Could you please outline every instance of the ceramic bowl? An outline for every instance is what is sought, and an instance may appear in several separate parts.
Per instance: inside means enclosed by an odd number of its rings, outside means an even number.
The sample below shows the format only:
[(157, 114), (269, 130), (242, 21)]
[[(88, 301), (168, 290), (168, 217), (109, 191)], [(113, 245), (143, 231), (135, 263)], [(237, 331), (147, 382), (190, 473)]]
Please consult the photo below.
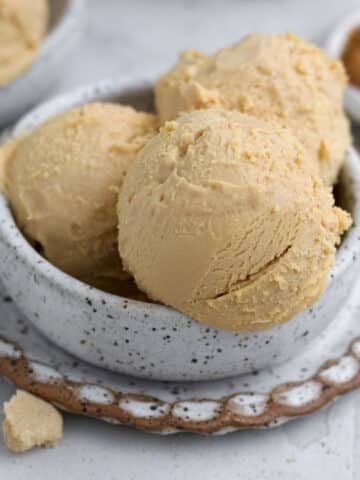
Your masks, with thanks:
[(43, 99), (51, 90), (59, 77), (67, 71), (64, 64), (71, 49), (75, 47), (80, 35), (81, 27), (84, 17), (84, 0), (49, 0), (50, 8), (50, 28), (37, 56), (28, 70), (9, 84), (0, 88), (0, 127), (7, 125), (17, 118), (25, 111)]
[[(358, 272), (358, 259), (360, 255), (360, 166), (358, 154), (350, 147), (341, 181), (342, 203), (350, 209), (354, 218), (354, 226), (348, 233), (338, 250), (336, 265), (331, 274), (327, 290), (313, 307), (301, 313), (289, 322), (265, 331), (234, 334), (202, 325), (165, 306), (137, 301), (112, 295), (93, 288), (67, 275), (53, 266), (37, 253), (24, 238), (15, 223), (5, 198), (0, 195), (0, 276), (9, 294), (33, 324), (51, 340), (71, 353), (93, 364), (123, 373), (146, 378), (165, 380), (208, 380), (238, 375), (282, 362), (299, 352), (334, 319), (348, 297)], [(13, 135), (32, 129), (50, 117), (78, 105), (94, 100), (120, 101), (148, 111), (152, 110), (152, 83), (146, 80), (133, 80), (109, 80), (53, 99), (28, 114), (14, 129)]]
[[(360, 26), (360, 10), (356, 10), (341, 20), (330, 33), (325, 43), (324, 47), (328, 54), (332, 57), (340, 59), (344, 50), (349, 35), (356, 27)], [(344, 105), (347, 112), (356, 123), (360, 123), (360, 88), (350, 84), (345, 91), (344, 101)]]

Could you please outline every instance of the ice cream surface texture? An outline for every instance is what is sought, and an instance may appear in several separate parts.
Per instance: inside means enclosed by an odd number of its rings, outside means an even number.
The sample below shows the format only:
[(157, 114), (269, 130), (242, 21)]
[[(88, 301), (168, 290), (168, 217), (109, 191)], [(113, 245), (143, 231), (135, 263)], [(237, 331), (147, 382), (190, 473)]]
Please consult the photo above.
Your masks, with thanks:
[(50, 404), (24, 391), (18, 390), (9, 402), (5, 402), (4, 407), (5, 419), (3, 423), (3, 430), (5, 442), (9, 449), (16, 453), (21, 453), (36, 447), (54, 447), (62, 435), (63, 427), (63, 421), (59, 412)]
[(0, 87), (7, 84), (16, 78), (21, 74), (31, 65), (45, 36), (47, 30), (49, 13), (47, 0), (0, 0)]
[(125, 266), (133, 275), (139, 287), (153, 299), (174, 307), (194, 319), (211, 326), (235, 332), (264, 329), (289, 320), (296, 314), (315, 302), (326, 287), (329, 271), (334, 263), (335, 244), (351, 222), (349, 215), (334, 205), (331, 192), (316, 175), (312, 174), (304, 149), (288, 130), (235, 111), (211, 109), (194, 111), (166, 123), (140, 153), (130, 167), (119, 197), (119, 249)]
[(349, 126), (342, 107), (342, 94), (347, 81), (342, 63), (328, 58), (322, 50), (291, 34), (276, 35), (255, 33), (246, 37), (239, 43), (231, 47), (222, 49), (211, 57), (195, 51), (189, 51), (183, 54), (178, 65), (160, 79), (156, 86), (156, 103), (161, 121), (175, 118), (180, 112), (217, 106), (240, 111), (268, 121), (275, 121), (291, 130), (305, 147), (316, 165), (326, 184), (334, 183), (344, 159), (346, 149), (350, 142)]
[(121, 186), (128, 167), (137, 153), (155, 132), (157, 125), (156, 117), (150, 114), (137, 112), (132, 108), (110, 103), (92, 103), (62, 114), (50, 120), (28, 135), (6, 146), (2, 152), (2, 183), (19, 227), (32, 242), (39, 247), (46, 258), (66, 272), (89, 283), (101, 284), (100, 279), (123, 278), (124, 274), (117, 249), (117, 221), (116, 204)]

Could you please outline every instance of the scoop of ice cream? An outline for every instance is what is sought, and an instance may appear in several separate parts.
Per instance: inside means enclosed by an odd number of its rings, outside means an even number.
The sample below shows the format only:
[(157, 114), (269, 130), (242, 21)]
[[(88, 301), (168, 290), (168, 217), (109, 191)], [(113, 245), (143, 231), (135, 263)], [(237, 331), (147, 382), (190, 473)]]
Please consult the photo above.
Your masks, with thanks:
[(342, 107), (342, 97), (346, 79), (345, 72), (341, 63), (327, 58), (322, 50), (306, 42), (292, 34), (279, 35), (269, 34), (252, 34), (236, 45), (219, 51), (213, 56), (208, 56), (192, 51), (185, 53), (177, 66), (159, 80), (156, 86), (156, 103), (161, 121), (175, 118), (180, 112), (216, 106), (237, 110), (268, 121), (275, 121), (291, 130), (304, 146), (316, 165), (326, 184), (334, 183), (344, 159), (345, 151), (350, 142), (349, 126)]
[(92, 103), (65, 113), (49, 121), (30, 134), (5, 147), (2, 173), (5, 193), (8, 197), (18, 225), (29, 239), (42, 250), (43, 254), (54, 264), (66, 272), (90, 283), (99, 277), (120, 278), (124, 276), (117, 248), (117, 223), (116, 202), (128, 167), (135, 155), (155, 132), (157, 121), (154, 115), (136, 112), (133, 108), (109, 103)]
[(331, 192), (317, 176), (313, 175), (302, 146), (287, 130), (234, 111), (211, 109), (192, 112), (166, 123), (140, 153), (130, 167), (119, 197), (119, 249), (125, 266), (133, 275), (139, 287), (153, 299), (174, 307), (199, 322), (235, 332), (268, 328), (287, 320), (316, 301), (325, 288), (330, 270), (334, 262), (335, 245), (350, 223), (350, 216), (334, 206)]
[(40, 44), (45, 36), (48, 24), (49, 13), (47, 0), (0, 0), (0, 86), (7, 84), (16, 78), (28, 68), (33, 61), (37, 53)]

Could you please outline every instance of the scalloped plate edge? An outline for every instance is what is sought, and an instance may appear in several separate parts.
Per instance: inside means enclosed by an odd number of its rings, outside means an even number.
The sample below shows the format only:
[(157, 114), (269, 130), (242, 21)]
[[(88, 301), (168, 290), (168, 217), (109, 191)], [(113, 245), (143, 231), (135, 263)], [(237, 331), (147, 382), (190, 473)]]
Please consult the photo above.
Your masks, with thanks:
[(246, 428), (274, 427), (295, 418), (310, 414), (320, 409), (342, 395), (360, 387), (360, 337), (353, 340), (344, 354), (336, 359), (326, 361), (313, 376), (302, 381), (279, 384), (269, 392), (242, 391), (220, 399), (206, 398), (192, 398), (168, 403), (159, 398), (131, 393), (120, 393), (101, 385), (73, 381), (54, 368), (29, 358), (17, 343), (0, 336), (0, 374), (16, 386), (52, 403), (61, 409), (76, 414), (84, 415), (112, 423), (130, 426), (150, 432), (164, 434), (180, 432), (189, 432), (205, 434), (222, 434)]

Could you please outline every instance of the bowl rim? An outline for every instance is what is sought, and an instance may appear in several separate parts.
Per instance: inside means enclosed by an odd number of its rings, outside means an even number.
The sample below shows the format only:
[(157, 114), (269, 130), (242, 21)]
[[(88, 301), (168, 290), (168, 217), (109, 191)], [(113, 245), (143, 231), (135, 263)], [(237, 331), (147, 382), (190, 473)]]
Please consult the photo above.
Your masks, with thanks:
[[(323, 46), (328, 55), (333, 58), (340, 59), (349, 34), (356, 26), (360, 26), (360, 10), (359, 8), (350, 12), (338, 21), (332, 29), (326, 39)], [(347, 91), (345, 93), (345, 108), (354, 121), (360, 124), (360, 87), (349, 83), (347, 87)]]
[[(106, 292), (89, 285), (62, 271), (37, 252), (28, 241), (17, 226), (6, 197), (0, 192), (0, 240), (5, 241), (8, 246), (16, 247), (17, 253), (21, 260), (29, 267), (34, 269), (52, 285), (65, 291), (73, 296), (78, 296), (82, 298), (92, 298), (95, 303), (100, 303), (104, 298), (108, 298), (109, 303), (126, 301), (127, 305), (134, 310), (161, 312), (165, 313), (170, 311), (180, 317), (188, 319), (188, 317), (174, 309), (163, 304), (151, 303), (120, 296)], [(36, 128), (49, 118), (75, 107), (93, 101), (111, 101), (112, 97), (128, 94), (147, 89), (153, 88), (154, 82), (153, 77), (146, 77), (123, 76), (115, 78), (110, 78), (84, 86), (79, 87), (67, 93), (56, 96), (44, 102), (23, 116), (4, 138), (5, 141)], [(346, 157), (345, 165), (350, 175), (353, 187), (354, 207), (352, 214), (353, 223), (336, 252), (336, 262), (330, 273), (327, 288), (337, 278), (341, 277), (344, 272), (351, 267), (353, 255), (360, 255), (360, 191), (360, 155), (353, 146), (349, 146)]]
[(328, 54), (332, 57), (336, 58), (340, 58), (347, 39), (349, 34), (355, 26), (360, 26), (360, 10), (359, 8), (350, 12), (344, 17), (339, 20), (335, 25), (328, 36), (324, 44), (324, 48)]
[[(47, 32), (43, 41), (39, 47), (38, 53), (29, 67), (23, 72), (9, 83), (2, 86), (0, 86), (0, 93), (10, 94), (12, 90), (17, 88), (18, 84), (25, 79), (26, 82), (29, 75), (31, 75), (37, 67), (42, 58), (45, 58), (56, 51), (58, 45), (69, 40), (70, 35), (68, 35), (70, 31), (74, 31), (82, 18), (83, 18), (85, 9), (85, 0), (67, 0), (67, 4), (60, 19), (52, 29)], [(50, 7), (51, 9), (51, 2), (49, 2)]]

